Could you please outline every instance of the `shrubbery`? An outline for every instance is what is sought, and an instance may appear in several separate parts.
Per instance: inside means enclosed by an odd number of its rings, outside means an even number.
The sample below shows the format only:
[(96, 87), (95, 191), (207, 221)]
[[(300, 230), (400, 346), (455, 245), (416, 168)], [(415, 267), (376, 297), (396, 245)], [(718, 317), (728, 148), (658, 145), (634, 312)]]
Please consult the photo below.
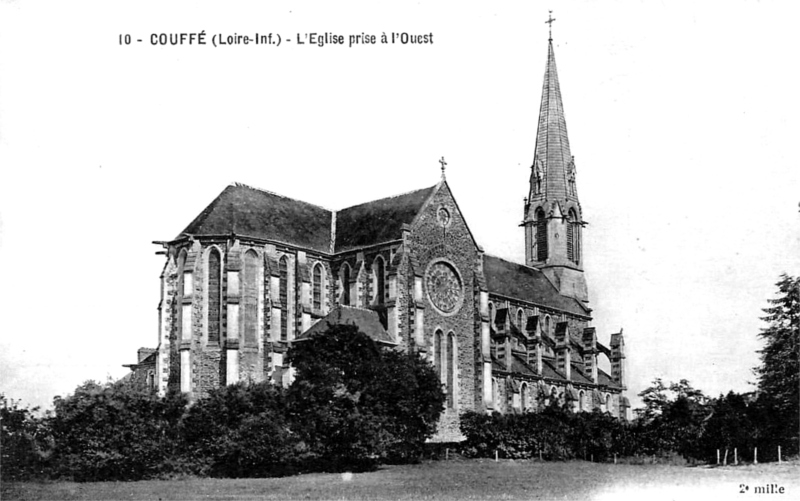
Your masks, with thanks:
[(186, 474), (231, 477), (264, 477), (298, 471), (367, 468), (384, 461), (413, 461), (420, 457), (425, 440), (433, 435), (445, 398), (433, 368), (421, 358), (378, 346), (353, 326), (333, 326), (326, 332), (294, 345), (288, 355), (298, 374), (288, 390), (268, 383), (241, 383), (219, 388), (188, 406), (184, 396), (171, 394), (164, 397), (123, 384), (86, 382), (71, 395), (56, 399), (54, 414), (41, 417), (2, 398), (2, 480), (13, 480), (50, 475), (83, 481), (112, 480), (133, 480)]
[(295, 454), (296, 442), (287, 424), (284, 392), (282, 388), (266, 383), (248, 384), (240, 383), (211, 391), (207, 396), (188, 408), (180, 423), (181, 445), (178, 460), (181, 470), (203, 476), (244, 477), (261, 477), (283, 471), (297, 461)]
[(34, 477), (41, 477), (46, 473), (53, 448), (51, 432), (48, 419), (36, 417), (37, 408), (31, 409), (24, 407), (20, 407), (18, 402), (6, 399), (4, 395), (0, 394), (0, 464), (2, 476), (2, 480), (23, 480)]
[(499, 457), (515, 459), (539, 458), (550, 460), (563, 460), (576, 458), (602, 460), (615, 453), (622, 454), (625, 441), (623, 436), (627, 425), (607, 414), (597, 412), (576, 414), (555, 406), (550, 406), (539, 412), (530, 412), (515, 414), (486, 414), (471, 412), (464, 413), (461, 418), (461, 431), (467, 437), (461, 449), (465, 455), (477, 457), (494, 457), (496, 451)]
[(120, 383), (103, 385), (93, 382), (87, 382), (77, 388), (73, 394), (65, 398), (56, 398), (54, 416), (50, 420), (54, 442), (53, 468), (55, 473), (81, 480), (131, 480), (152, 477), (161, 473), (168, 459), (175, 455), (180, 439), (178, 428), (186, 403), (185, 399), (177, 394), (161, 398), (148, 391), (142, 391)]

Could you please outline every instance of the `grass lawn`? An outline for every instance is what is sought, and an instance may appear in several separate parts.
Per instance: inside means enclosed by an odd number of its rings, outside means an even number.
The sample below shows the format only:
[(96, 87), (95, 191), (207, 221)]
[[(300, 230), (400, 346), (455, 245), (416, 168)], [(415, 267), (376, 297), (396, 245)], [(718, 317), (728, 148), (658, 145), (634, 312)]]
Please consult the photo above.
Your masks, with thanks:
[(348, 480), (341, 474), (310, 474), (270, 479), (194, 479), (163, 481), (81, 483), (65, 482), (33, 483), (9, 483), (2, 486), (2, 499), (47, 500), (189, 500), (383, 499), (425, 500), (430, 499), (581, 499), (633, 499), (649, 501), (673, 499), (743, 499), (764, 497), (757, 489), (769, 489), (770, 484), (785, 488), (783, 494), (774, 493), (778, 499), (800, 499), (800, 462), (713, 468), (664, 465), (620, 465), (584, 462), (550, 463), (527, 461), (456, 460), (423, 463), (419, 465), (387, 466), (375, 472), (354, 474)]

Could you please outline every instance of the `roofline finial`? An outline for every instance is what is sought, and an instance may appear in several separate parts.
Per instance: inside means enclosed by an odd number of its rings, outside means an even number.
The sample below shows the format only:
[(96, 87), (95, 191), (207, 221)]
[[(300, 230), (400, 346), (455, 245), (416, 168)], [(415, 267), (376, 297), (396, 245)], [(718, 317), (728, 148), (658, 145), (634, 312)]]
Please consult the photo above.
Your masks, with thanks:
[(552, 17), (552, 10), (549, 10), (548, 20), (544, 22), (549, 25), (549, 42), (552, 42), (552, 24), (556, 19)]
[(442, 178), (444, 181), (445, 177), (445, 168), (447, 164), (443, 156), (442, 156), (439, 162), (441, 164)]

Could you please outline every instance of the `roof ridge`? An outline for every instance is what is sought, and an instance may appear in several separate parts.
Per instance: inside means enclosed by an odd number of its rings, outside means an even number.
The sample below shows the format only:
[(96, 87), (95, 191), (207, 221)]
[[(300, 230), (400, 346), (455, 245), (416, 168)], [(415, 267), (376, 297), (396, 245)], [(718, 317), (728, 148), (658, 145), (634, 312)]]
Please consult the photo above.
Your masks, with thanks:
[(381, 201), (397, 198), (418, 192), (435, 188), (439, 183), (428, 187), (411, 190), (398, 194), (385, 197), (364, 202), (359, 204), (346, 207), (339, 210), (336, 212), (342, 212), (346, 210), (370, 204)]
[(314, 207), (330, 212), (334, 212), (332, 210), (325, 207), (302, 200), (284, 195), (268, 190), (243, 183), (239, 182), (232, 182), (229, 186), (244, 188), (264, 193), (278, 197), (296, 202), (298, 202)]

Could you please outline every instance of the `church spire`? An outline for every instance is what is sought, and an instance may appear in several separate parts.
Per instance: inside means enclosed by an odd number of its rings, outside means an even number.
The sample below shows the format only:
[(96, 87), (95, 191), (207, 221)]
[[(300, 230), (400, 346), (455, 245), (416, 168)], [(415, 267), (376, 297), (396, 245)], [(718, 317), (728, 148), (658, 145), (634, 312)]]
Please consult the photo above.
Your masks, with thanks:
[(577, 202), (577, 193), (574, 182), (575, 168), (569, 142), (553, 47), (552, 38), (548, 42), (548, 56), (541, 100), (529, 198), (532, 203), (536, 200), (560, 201), (570, 199)]
[[(582, 229), (584, 225), (575, 182), (576, 171), (574, 158), (571, 154), (551, 35), (548, 41), (548, 53), (541, 100), (533, 163), (531, 170), (529, 195), (526, 201), (523, 224), (526, 237), (526, 265), (541, 268), (563, 295), (572, 297), (588, 303), (588, 293), (582, 267)], [(554, 20), (551, 15), (547, 22), (551, 27)]]

